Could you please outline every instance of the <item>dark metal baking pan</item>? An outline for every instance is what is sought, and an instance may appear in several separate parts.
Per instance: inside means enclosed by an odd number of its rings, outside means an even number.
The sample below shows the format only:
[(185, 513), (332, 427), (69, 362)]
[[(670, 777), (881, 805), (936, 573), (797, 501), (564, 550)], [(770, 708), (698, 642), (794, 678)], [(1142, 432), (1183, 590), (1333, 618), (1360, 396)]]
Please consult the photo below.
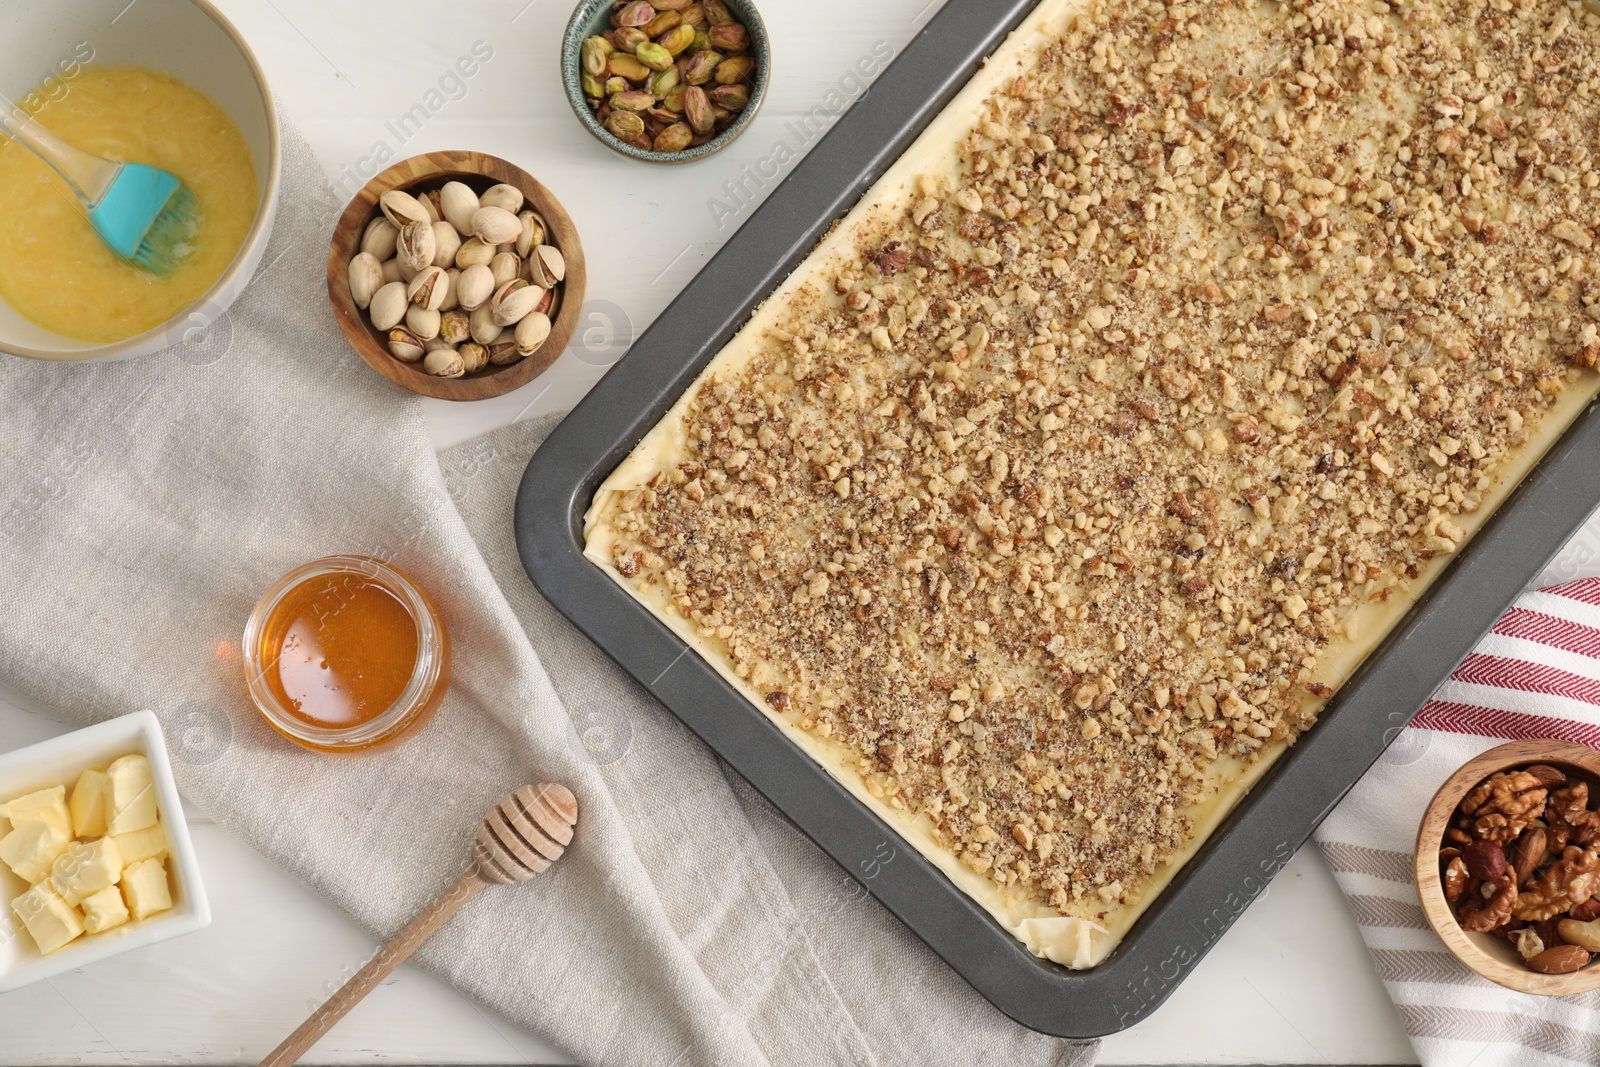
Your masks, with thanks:
[(1320, 723), (1269, 771), (1103, 963), (1089, 971), (1072, 971), (1038, 959), (805, 754), (685, 644), (582, 555), (582, 519), (596, 489), (822, 235), (900, 155), (1032, 7), (1032, 0), (950, 0), (900, 57), (798, 166), (542, 446), (525, 473), (516, 504), (516, 534), (525, 569), (545, 596), (1001, 1011), (1030, 1028), (1064, 1037), (1091, 1038), (1124, 1029), (1151, 1013), (1217, 941), (1508, 605), (1542, 569), (1600, 500), (1600, 428), (1592, 405), (1333, 701)]

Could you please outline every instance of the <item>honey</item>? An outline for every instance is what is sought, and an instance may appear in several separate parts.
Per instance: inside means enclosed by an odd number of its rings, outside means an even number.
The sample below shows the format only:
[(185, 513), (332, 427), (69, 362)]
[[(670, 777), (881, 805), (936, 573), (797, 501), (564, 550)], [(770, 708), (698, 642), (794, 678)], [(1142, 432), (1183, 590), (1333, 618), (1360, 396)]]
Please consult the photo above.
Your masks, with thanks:
[(253, 697), (270, 724), (297, 743), (326, 751), (350, 751), (386, 744), (420, 727), (435, 712), (449, 681), (449, 641), (441, 619), (421, 591), (399, 570), (367, 557), (344, 556), (315, 561), (283, 577), (261, 601), (245, 630), (246, 675)]
[(42, 92), (30, 97), (45, 102), (30, 109), (42, 125), (78, 148), (109, 159), (153, 165), (174, 174), (188, 186), (198, 202), (200, 228), (192, 251), (169, 276), (159, 277), (118, 258), (96, 236), (78, 199), (61, 177), (24, 146), (0, 135), (0, 251), (0, 296), (28, 320), (60, 336), (95, 343), (115, 343), (155, 328), (201, 298), (233, 261), (255, 218), (260, 191), (250, 148), (229, 115), (210, 98), (168, 74), (140, 67), (89, 67), (72, 79), (69, 91), (50, 102)]
[(389, 708), (401, 696), (416, 665), (417, 640), (415, 622), (402, 603), (382, 585), (360, 577), (346, 575), (305, 582), (291, 590), (268, 621), (263, 654), (269, 666), (264, 680), (292, 714), (310, 725), (324, 727), (349, 726), (367, 722)]

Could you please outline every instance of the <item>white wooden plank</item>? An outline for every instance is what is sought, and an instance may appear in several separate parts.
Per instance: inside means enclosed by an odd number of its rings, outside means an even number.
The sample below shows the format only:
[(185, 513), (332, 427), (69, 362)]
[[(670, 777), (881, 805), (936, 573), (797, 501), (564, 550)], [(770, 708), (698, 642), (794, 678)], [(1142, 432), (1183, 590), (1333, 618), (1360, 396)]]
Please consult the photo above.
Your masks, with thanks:
[[(326, 171), (349, 192), (372, 171), (378, 145), (398, 157), (436, 148), (468, 147), (504, 156), (532, 171), (561, 197), (578, 224), (590, 263), (591, 349), (566, 353), (546, 376), (510, 396), (469, 406), (430, 403), (427, 417), (440, 447), (521, 418), (570, 407), (713, 253), (786, 169), (763, 182), (753, 176), (763, 162), (807, 147), (794, 122), (860, 92), (847, 75), (861, 57), (903, 48), (940, 0), (771, 0), (762, 7), (779, 51), (771, 97), (754, 128), (731, 149), (691, 168), (651, 168), (620, 159), (590, 139), (568, 113), (556, 71), (556, 42), (570, 12), (571, 0), (490, 0), (448, 5), (392, 0), (382, 5), (330, 4), (323, 0), (218, 0), (255, 47), (286, 110), (306, 134)], [(346, 919), (190, 806), (190, 820), (217, 918), (203, 934), (146, 949), (0, 998), (0, 1064), (237, 1063), (263, 1055), (374, 946)], [(1292, 862), (1172, 999), (1147, 1022), (1104, 1043), (1105, 1063), (1409, 1063), (1413, 1057), (1332, 880), (1319, 858), (1306, 853)], [(481, 1010), (415, 968), (404, 966), (315, 1049), (318, 1063), (566, 1063), (542, 1041)], [(414, 105), (480, 40), (495, 53), (417, 132), (402, 140), (387, 124)], [(0, 690), (0, 749), (19, 747), (66, 729), (51, 713)], [(1595, 571), (1600, 527), (1593, 523), (1551, 573), (1565, 579)], [(729, 194), (727, 183), (743, 182), (748, 193)]]

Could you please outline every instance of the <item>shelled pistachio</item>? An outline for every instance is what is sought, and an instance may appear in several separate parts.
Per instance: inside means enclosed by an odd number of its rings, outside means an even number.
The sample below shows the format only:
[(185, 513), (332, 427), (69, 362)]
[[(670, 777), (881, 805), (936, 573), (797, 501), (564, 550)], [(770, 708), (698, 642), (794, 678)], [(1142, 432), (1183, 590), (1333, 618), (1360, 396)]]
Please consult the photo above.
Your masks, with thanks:
[(708, 142), (731, 125), (750, 104), (750, 86), (757, 72), (749, 31), (720, 0), (617, 0), (607, 31), (585, 39), (580, 48), (581, 76), (586, 97), (603, 129), (617, 140), (641, 149), (673, 154)]

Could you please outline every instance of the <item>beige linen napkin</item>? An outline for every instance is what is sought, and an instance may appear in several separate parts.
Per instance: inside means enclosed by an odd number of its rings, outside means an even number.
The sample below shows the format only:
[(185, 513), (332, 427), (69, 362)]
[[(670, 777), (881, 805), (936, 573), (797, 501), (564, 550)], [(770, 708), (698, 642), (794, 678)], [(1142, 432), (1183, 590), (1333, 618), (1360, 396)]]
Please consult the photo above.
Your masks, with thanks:
[[(1088, 1064), (1095, 1047), (1048, 1040), (1016, 1026), (987, 1005), (722, 766), (670, 716), (551, 611), (522, 575), (511, 542), (512, 487), (545, 426), (520, 426), (449, 452), (448, 485), (421, 423), (420, 403), (371, 373), (350, 351), (332, 322), (321, 280), (336, 202), (302, 137), (285, 122), (284, 193), (276, 231), (256, 280), (227, 317), (171, 352), (137, 361), (73, 367), (0, 357), (0, 680), (83, 723), (150, 707), (162, 718), (186, 796), (382, 939), (461, 871), (470, 834), (494, 798), (525, 781), (563, 780), (578, 793), (584, 814), (569, 856), (535, 883), (482, 895), (425, 946), (417, 961), (482, 1003), (556, 1043), (584, 1064)], [(369, 757), (331, 757), (298, 750), (269, 731), (247, 701), (236, 644), (252, 602), (283, 571), (319, 555), (354, 551), (391, 558), (435, 595), (456, 642), (452, 692), (435, 720), (406, 745)], [(294, 1025), (304, 1009), (299, 1003), (256, 1008)]]

